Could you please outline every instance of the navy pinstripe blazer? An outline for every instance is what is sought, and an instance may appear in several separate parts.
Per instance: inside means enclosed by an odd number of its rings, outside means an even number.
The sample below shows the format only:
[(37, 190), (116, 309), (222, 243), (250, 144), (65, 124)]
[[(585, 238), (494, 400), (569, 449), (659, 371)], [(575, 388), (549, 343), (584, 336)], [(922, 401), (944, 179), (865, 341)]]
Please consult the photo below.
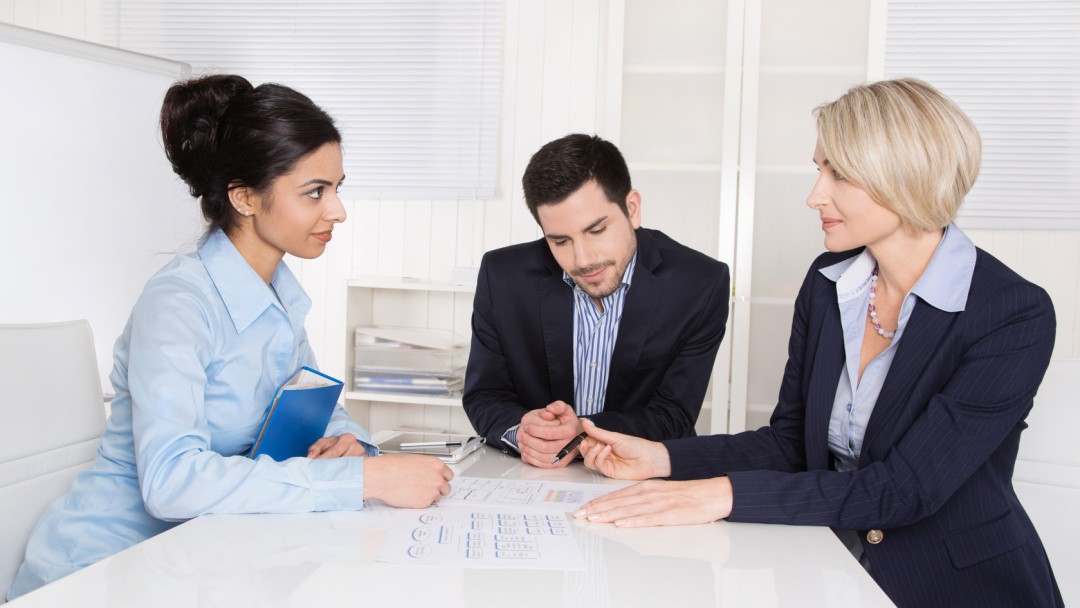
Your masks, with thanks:
[[(916, 303), (866, 430), (858, 471), (842, 473), (831, 470), (827, 435), (831, 410), (844, 359), (844, 343), (835, 285), (818, 270), (860, 252), (825, 253), (811, 266), (796, 301), (788, 358), (778, 402), (768, 427), (739, 434), (695, 438), (666, 442), (671, 456), (673, 479), (691, 479), (729, 474), (735, 502), (729, 521), (819, 525), (859, 532), (873, 578), (899, 606), (1061, 606), (1063, 602), (1041, 541), (1012, 488), (1011, 478), (1024, 421), (1049, 361), (1055, 339), (1055, 317), (1049, 295), (979, 249), (965, 312), (947, 314), (921, 301)], [(873, 529), (884, 533), (877, 545), (867, 542), (866, 532)]]

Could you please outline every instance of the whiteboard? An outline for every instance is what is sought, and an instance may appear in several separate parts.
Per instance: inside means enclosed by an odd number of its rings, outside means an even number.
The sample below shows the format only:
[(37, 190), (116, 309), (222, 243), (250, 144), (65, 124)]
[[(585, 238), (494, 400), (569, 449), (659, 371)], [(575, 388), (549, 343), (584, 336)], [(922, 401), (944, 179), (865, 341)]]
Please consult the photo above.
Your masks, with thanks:
[(0, 323), (31, 323), (86, 318), (93, 330), (104, 391), (112, 392), (107, 379), (112, 367), (112, 349), (146, 280), (176, 253), (193, 250), (203, 228), (198, 205), (172, 171), (164, 155), (156, 122), (164, 93), (174, 81), (188, 77), (191, 68), (183, 64), (0, 23), (0, 269)]

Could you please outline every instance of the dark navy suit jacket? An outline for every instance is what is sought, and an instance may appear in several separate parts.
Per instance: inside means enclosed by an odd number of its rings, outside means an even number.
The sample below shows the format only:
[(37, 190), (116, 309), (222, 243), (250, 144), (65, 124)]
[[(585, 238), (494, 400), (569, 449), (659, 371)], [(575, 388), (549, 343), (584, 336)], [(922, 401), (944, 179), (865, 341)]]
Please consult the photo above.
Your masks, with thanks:
[[(858, 531), (874, 579), (899, 606), (1054, 606), (1063, 604), (1046, 553), (1010, 482), (1022, 429), (1053, 350), (1056, 322), (1049, 295), (979, 249), (965, 311), (951, 314), (917, 301), (867, 427), (858, 470), (844, 473), (831, 470), (827, 429), (845, 355), (835, 284), (818, 270), (860, 252), (824, 254), (813, 263), (796, 300), (789, 352), (777, 406), (768, 426), (756, 431), (668, 442), (674, 479), (701, 478), (729, 474), (735, 503), (729, 521), (822, 525)], [(877, 545), (867, 541), (869, 529), (883, 532)]]
[[(637, 229), (637, 264), (625, 302), (610, 368), (603, 413), (589, 417), (602, 427), (655, 440), (693, 436), (717, 351), (724, 334), (728, 310), (729, 278), (727, 265), (678, 243), (657, 230)], [(463, 404), (472, 425), (495, 446), (506, 430), (520, 423), (522, 415), (559, 399), (574, 406), (573, 293), (544, 239), (487, 252), (482, 260), (474, 302), (472, 343), (466, 376)]]

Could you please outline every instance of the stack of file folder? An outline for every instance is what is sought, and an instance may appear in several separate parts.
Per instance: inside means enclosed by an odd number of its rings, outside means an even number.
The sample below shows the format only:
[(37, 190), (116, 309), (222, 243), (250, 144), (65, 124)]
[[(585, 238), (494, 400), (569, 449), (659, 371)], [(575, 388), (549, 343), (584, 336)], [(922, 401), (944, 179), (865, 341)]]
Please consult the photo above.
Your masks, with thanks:
[(446, 331), (383, 327), (356, 327), (355, 335), (354, 390), (359, 391), (445, 396), (455, 395), (462, 390), (465, 359), (464, 344)]

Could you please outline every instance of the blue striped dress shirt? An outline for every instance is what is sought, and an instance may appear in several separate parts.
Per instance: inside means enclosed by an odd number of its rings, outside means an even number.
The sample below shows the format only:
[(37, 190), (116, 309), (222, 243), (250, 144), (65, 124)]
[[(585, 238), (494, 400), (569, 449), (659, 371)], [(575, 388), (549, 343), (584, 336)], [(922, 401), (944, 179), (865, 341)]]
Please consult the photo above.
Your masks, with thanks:
[[(578, 287), (571, 277), (564, 270), (563, 279), (574, 292), (574, 321), (573, 325), (575, 402), (574, 407), (576, 415), (582, 418), (603, 412), (611, 362), (626, 298), (636, 265), (637, 253), (635, 252), (627, 266), (620, 284), (613, 293), (601, 299), (603, 313), (599, 310), (589, 294)], [(517, 432), (520, 425), (515, 425), (504, 434), (503, 441), (517, 450)]]
[(594, 415), (603, 411), (610, 367), (624, 306), (625, 298), (631, 284), (632, 276), (636, 263), (636, 252), (628, 265), (618, 288), (611, 294), (601, 299), (603, 311), (598, 310), (590, 295), (578, 287), (565, 271), (562, 278), (574, 289), (574, 354), (575, 410), (578, 417)]

